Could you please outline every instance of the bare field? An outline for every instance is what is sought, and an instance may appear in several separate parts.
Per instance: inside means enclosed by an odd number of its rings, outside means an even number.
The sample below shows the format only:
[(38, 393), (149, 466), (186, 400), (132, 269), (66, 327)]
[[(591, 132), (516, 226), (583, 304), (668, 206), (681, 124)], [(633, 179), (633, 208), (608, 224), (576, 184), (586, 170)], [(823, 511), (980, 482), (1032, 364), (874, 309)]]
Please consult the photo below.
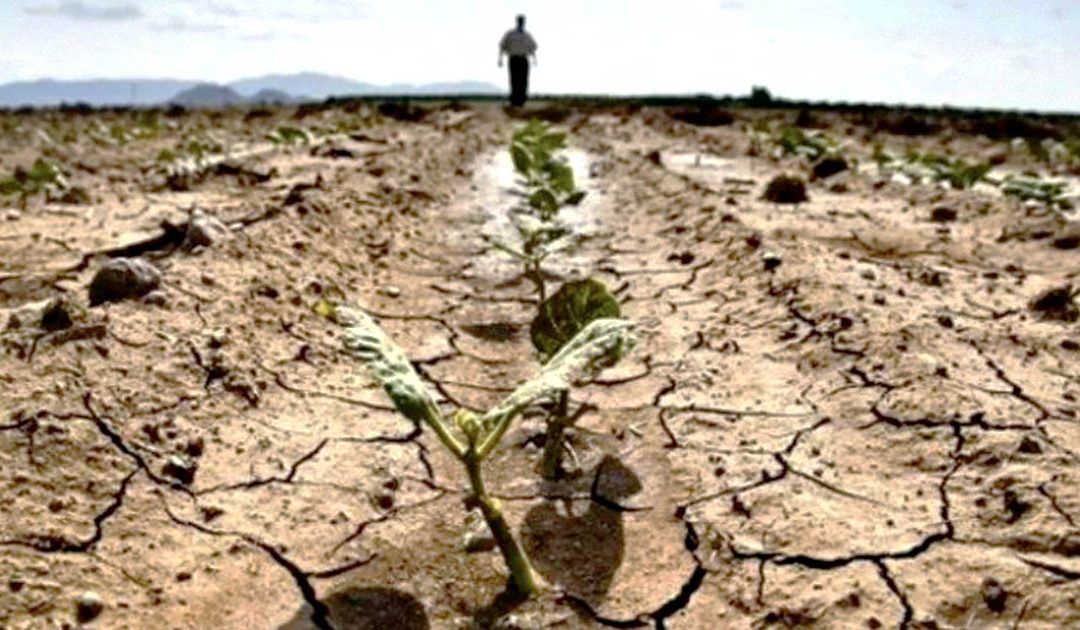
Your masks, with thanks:
[[(522, 115), (546, 117), (570, 134), (570, 162), (587, 197), (570, 218), (584, 237), (576, 250), (549, 263), (551, 282), (593, 275), (613, 289), (641, 339), (632, 354), (573, 397), (582, 417), (568, 435), (574, 453), (565, 479), (545, 483), (537, 473), (545, 428), (541, 409), (525, 415), (486, 465), (489, 482), (547, 587), (527, 603), (502, 596), (507, 574), (497, 551), (465, 552), (467, 480), (433, 436), (394, 414), (383, 392), (342, 352), (339, 331), (312, 310), (324, 298), (361, 304), (395, 338), (448, 405), (485, 409), (537, 370), (528, 332), (537, 299), (515, 263), (482, 238), (507, 231), (504, 212), (518, 201), (506, 145), (518, 121), (493, 104), (428, 105), (415, 109), (352, 103), (320, 108), (181, 113), (0, 114), (0, 179), (41, 159), (58, 166), (65, 180), (0, 198), (0, 628), (472, 628), (1060, 628), (1080, 626), (1080, 325), (1072, 294), (1080, 284), (1078, 211), (1008, 196), (984, 182), (959, 191), (874, 155), (940, 154), (993, 163), (991, 179), (1030, 170), (1063, 181), (1062, 200), (1075, 192), (1080, 161), (969, 133), (960, 125), (906, 136), (833, 111), (799, 123), (829, 137), (849, 168), (813, 179), (806, 153), (782, 151), (781, 135), (796, 113), (737, 110), (728, 125), (658, 108), (534, 105)], [(145, 292), (117, 301), (91, 280), (110, 261), (136, 258), (152, 266)], [(806, 201), (786, 205), (761, 198), (770, 180), (782, 173), (808, 178)]]

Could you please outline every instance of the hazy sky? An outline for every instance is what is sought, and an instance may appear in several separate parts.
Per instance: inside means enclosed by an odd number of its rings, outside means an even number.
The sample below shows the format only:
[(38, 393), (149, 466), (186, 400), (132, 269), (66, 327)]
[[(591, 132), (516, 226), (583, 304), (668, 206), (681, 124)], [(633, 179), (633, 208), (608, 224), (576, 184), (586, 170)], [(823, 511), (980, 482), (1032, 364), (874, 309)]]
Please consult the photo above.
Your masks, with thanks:
[(0, 82), (35, 78), (168, 77), (222, 81), (275, 72), (320, 71), (374, 83), (482, 80), (504, 85), (506, 72), (496, 67), (497, 41), (519, 11), (528, 15), (528, 27), (539, 43), (539, 65), (532, 77), (533, 89), (544, 92), (745, 94), (754, 83), (793, 98), (965, 105), (1080, 111), (1080, 0), (259, 0), (0, 0)]

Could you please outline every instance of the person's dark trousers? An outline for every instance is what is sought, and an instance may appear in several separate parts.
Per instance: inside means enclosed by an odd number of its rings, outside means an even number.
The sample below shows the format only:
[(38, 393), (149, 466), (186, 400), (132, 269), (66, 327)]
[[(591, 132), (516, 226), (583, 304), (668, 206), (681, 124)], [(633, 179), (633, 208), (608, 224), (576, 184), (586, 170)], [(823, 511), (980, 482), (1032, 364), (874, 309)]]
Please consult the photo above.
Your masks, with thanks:
[(509, 63), (510, 85), (511, 92), (510, 97), (510, 104), (514, 106), (523, 106), (527, 98), (529, 66), (528, 58), (524, 56), (509, 56)]

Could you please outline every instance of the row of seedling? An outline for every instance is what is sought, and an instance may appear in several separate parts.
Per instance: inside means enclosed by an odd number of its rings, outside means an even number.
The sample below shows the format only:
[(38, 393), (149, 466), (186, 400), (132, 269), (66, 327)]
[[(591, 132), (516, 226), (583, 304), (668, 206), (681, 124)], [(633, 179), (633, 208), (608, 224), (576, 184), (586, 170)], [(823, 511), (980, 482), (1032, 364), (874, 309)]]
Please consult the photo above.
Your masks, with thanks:
[(466, 506), (480, 510), (509, 569), (511, 589), (523, 597), (536, 593), (539, 583), (530, 561), (503, 514), (501, 504), (486, 488), (482, 465), (499, 444), (514, 420), (528, 409), (545, 402), (550, 409), (542, 467), (544, 477), (553, 478), (559, 475), (564, 431), (574, 421), (569, 411), (571, 387), (590, 383), (601, 370), (615, 364), (633, 344), (632, 323), (622, 318), (618, 302), (600, 281), (588, 279), (564, 283), (553, 295), (547, 297), (542, 263), (555, 250), (554, 243), (569, 236), (569, 229), (557, 219), (561, 210), (580, 203), (585, 194), (576, 188), (572, 169), (559, 152), (566, 147), (566, 137), (535, 121), (514, 133), (509, 151), (524, 191), (525, 205), (509, 210), (522, 240), (517, 244), (498, 243), (498, 247), (523, 263), (523, 274), (534, 281), (540, 305), (530, 327), (530, 337), (540, 364), (539, 373), (487, 411), (465, 409), (445, 410), (404, 353), (363, 310), (340, 306), (323, 311), (344, 329), (345, 350), (368, 369), (402, 415), (432, 430), (444, 447), (462, 464), (469, 480), (470, 494)]
[[(1063, 182), (1042, 178), (1034, 174), (1008, 175), (1000, 179), (990, 177), (991, 164), (986, 161), (972, 161), (929, 152), (910, 150), (902, 155), (892, 154), (878, 144), (874, 146), (872, 158), (881, 174), (888, 176), (899, 174), (913, 183), (942, 183), (955, 190), (967, 190), (982, 182), (998, 187), (1004, 195), (1026, 201), (1033, 200), (1059, 210), (1072, 209), (1072, 204), (1065, 194), (1066, 188)], [(816, 178), (846, 169), (850, 158), (845, 157), (839, 144), (823, 132), (815, 130), (807, 131), (795, 126), (783, 127), (775, 131), (771, 130), (767, 122), (761, 122), (747, 129), (751, 139), (750, 153), (777, 159), (792, 156), (802, 157), (808, 161)], [(1057, 156), (1070, 154), (1071, 146), (1058, 142), (1041, 142), (1037, 146)]]
[(28, 168), (16, 167), (10, 176), (0, 177), (0, 197), (16, 196), (20, 207), (25, 208), (28, 200), (37, 195), (42, 194), (47, 196), (62, 192), (68, 188), (67, 180), (59, 166), (40, 157)]
[(877, 146), (875, 150), (874, 159), (878, 164), (880, 173), (888, 174), (900, 172), (916, 183), (926, 181), (943, 182), (955, 190), (966, 190), (981, 182), (998, 188), (1004, 195), (1024, 201), (1035, 201), (1055, 210), (1070, 210), (1073, 206), (1066, 194), (1066, 187), (1064, 182), (1041, 177), (1034, 173), (1008, 174), (1001, 178), (990, 177), (991, 164), (985, 161), (968, 162), (962, 158), (955, 158), (927, 152), (909, 151), (902, 159), (892, 155)]

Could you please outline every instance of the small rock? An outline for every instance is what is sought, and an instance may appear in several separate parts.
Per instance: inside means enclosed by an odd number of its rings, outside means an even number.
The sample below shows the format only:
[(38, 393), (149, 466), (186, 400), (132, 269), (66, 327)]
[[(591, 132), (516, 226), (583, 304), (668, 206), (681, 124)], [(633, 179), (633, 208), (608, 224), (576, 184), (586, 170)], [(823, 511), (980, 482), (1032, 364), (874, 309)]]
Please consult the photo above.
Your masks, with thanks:
[(162, 468), (162, 474), (178, 481), (184, 485), (190, 485), (194, 480), (198, 465), (197, 463), (180, 456), (175, 455), (169, 457)]
[(115, 301), (144, 296), (160, 286), (162, 278), (160, 270), (140, 258), (115, 258), (104, 263), (95, 275), (89, 287), (89, 298), (91, 307), (106, 302)]
[(1080, 230), (1077, 230), (1065, 233), (1055, 238), (1052, 242), (1052, 246), (1057, 249), (1066, 250), (1071, 250), (1080, 247)]
[(1001, 613), (1006, 609), (1008, 594), (1002, 585), (996, 580), (992, 578), (987, 578), (983, 583), (981, 589), (983, 600), (987, 606), (992, 612)]
[(466, 552), (473, 553), (485, 552), (493, 550), (496, 546), (496, 542), (485, 522), (481, 514), (477, 510), (472, 510), (465, 516), (465, 524), (466, 530), (463, 536), (463, 545)]
[(1026, 454), (1041, 454), (1043, 450), (1040, 444), (1035, 440), (1028, 436), (1025, 436), (1018, 447), (1018, 452)]
[(226, 330), (218, 328), (212, 331), (208, 335), (208, 346), (213, 349), (218, 349), (223, 347), (228, 341), (228, 336)]
[(147, 294), (142, 300), (147, 304), (162, 307), (166, 306), (168, 303), (167, 296), (163, 291), (155, 290)]
[(81, 623), (87, 623), (97, 618), (104, 610), (104, 603), (100, 595), (93, 591), (86, 591), (80, 595), (76, 600), (76, 618)]
[(89, 204), (93, 201), (86, 189), (78, 186), (66, 189), (63, 194), (56, 199), (59, 203), (71, 205), (84, 205)]
[(43, 311), (40, 323), (42, 328), (48, 332), (53, 332), (66, 329), (71, 327), (73, 323), (69, 310), (69, 305), (62, 299), (56, 298), (50, 301)]
[(379, 289), (379, 293), (387, 296), (393, 298), (398, 298), (401, 294), (401, 289), (392, 285), (388, 285), (390, 286), (383, 287)]
[(931, 212), (930, 220), (935, 222), (942, 223), (955, 221), (958, 217), (957, 211), (953, 208), (945, 206), (940, 206), (934, 208)]
[(662, 166), (662, 159), (661, 152), (658, 150), (651, 151), (645, 156), (647, 160), (658, 166)]
[(200, 514), (204, 522), (211, 522), (224, 514), (224, 510), (220, 508), (212, 506), (204, 506), (200, 508)]
[(1072, 285), (1065, 285), (1060, 287), (1052, 288), (1038, 295), (1029, 305), (1030, 309), (1036, 313), (1039, 318), (1044, 321), (1058, 321), (1068, 323), (1072, 323), (1080, 320), (1080, 311), (1074, 301)]
[(772, 271), (779, 267), (782, 263), (782, 259), (780, 255), (770, 251), (762, 252), (761, 258), (763, 262), (765, 271)]
[(4, 219), (7, 221), (19, 221), (21, 218), (21, 214), (18, 210), (14, 209), (9, 209), (4, 212)]
[(183, 449), (185, 453), (194, 458), (200, 457), (203, 453), (205, 449), (205, 440), (201, 437), (195, 437), (189, 439), (185, 444)]
[(1053, 551), (1060, 555), (1068, 557), (1074, 557), (1080, 555), (1080, 532), (1073, 532), (1062, 536), (1054, 546)]
[(813, 165), (812, 170), (812, 179), (815, 180), (825, 179), (842, 172), (848, 170), (849, 166), (847, 161), (843, 157), (837, 156), (829, 156), (823, 158)]
[(765, 200), (780, 204), (796, 204), (804, 202), (808, 200), (805, 181), (800, 177), (785, 175), (779, 175), (770, 181), (763, 195)]
[(15, 593), (20, 592), (24, 588), (26, 583), (23, 579), (16, 577), (11, 577), (8, 582), (8, 587), (11, 592)]
[(208, 247), (217, 242), (227, 239), (231, 234), (228, 227), (215, 217), (196, 211), (189, 222), (186, 237), (186, 242), (189, 247)]

